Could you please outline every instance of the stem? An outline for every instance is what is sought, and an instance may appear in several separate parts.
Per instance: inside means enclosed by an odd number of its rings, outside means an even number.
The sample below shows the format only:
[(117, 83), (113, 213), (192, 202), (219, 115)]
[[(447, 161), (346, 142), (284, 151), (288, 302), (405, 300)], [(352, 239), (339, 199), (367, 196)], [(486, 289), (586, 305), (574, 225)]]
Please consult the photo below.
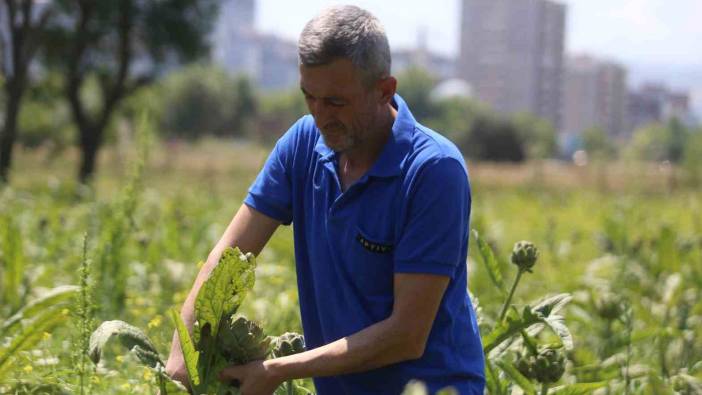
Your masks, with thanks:
[(293, 380), (288, 380), (286, 384), (287, 384), (287, 394), (290, 395), (294, 395), (293, 384)]
[(537, 345), (533, 343), (530, 337), (523, 328), (520, 332), (524, 341), (524, 343), (527, 348), (533, 355), (537, 356), (538, 354), (538, 350)]
[(162, 373), (159, 372), (158, 376), (159, 386), (160, 392), (159, 390), (159, 395), (167, 395), (167, 389), (166, 387), (165, 380)]
[(547, 395), (548, 391), (549, 385), (548, 383), (543, 383), (542, 386), (541, 391), (541, 395)]
[(509, 294), (503, 306), (499, 319), (499, 322), (503, 320), (506, 314), (507, 310), (509, 306), (514, 293), (522, 275), (523, 272), (520, 268), (512, 286)]

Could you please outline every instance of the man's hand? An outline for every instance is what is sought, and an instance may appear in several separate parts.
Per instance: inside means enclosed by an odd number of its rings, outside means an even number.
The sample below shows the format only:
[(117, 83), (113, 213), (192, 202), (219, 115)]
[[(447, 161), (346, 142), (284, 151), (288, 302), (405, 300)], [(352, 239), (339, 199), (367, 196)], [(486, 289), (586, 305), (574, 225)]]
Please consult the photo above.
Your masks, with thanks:
[[(255, 210), (244, 204), (239, 209), (222, 236), (209, 255), (207, 261), (200, 271), (185, 301), (181, 312), (181, 316), (187, 328), (191, 331), (195, 320), (194, 306), (196, 298), (200, 288), (216, 265), (226, 247), (235, 246), (239, 247), (241, 251), (248, 252), (258, 255), (277, 228), (281, 223)], [(179, 339), (177, 332), (174, 332), (171, 350), (166, 366), (166, 371), (172, 378), (181, 382), (188, 387), (189, 383)]]
[(282, 382), (279, 378), (275, 377), (264, 361), (255, 361), (244, 365), (233, 366), (223, 369), (219, 376), (220, 380), (228, 383), (236, 380), (239, 384), (239, 388), (242, 395), (271, 395)]

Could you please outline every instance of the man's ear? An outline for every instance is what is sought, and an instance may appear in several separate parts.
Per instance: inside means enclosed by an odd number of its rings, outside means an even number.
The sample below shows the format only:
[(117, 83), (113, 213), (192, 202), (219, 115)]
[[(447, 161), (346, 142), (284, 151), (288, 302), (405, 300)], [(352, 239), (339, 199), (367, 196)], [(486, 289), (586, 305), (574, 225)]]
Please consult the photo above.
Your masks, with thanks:
[(396, 92), (397, 86), (397, 80), (393, 76), (389, 76), (382, 79), (378, 82), (378, 86), (380, 93), (380, 104), (387, 104), (391, 102)]

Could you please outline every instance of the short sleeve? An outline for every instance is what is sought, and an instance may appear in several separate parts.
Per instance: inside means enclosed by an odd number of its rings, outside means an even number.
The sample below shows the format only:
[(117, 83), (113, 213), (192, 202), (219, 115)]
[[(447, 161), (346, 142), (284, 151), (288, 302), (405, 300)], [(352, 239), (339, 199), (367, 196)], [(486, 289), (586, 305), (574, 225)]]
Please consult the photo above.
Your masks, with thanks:
[(456, 159), (448, 157), (426, 164), (418, 175), (414, 185), (411, 189), (404, 227), (399, 237), (395, 251), (394, 272), (439, 274), (453, 277), (467, 248), (468, 229), (471, 201), (470, 187), (464, 165)]
[(299, 121), (279, 139), (266, 161), (264, 166), (251, 186), (244, 201), (245, 204), (262, 213), (287, 225), (292, 222), (292, 160), (295, 147), (294, 145), (296, 130), (300, 125)]

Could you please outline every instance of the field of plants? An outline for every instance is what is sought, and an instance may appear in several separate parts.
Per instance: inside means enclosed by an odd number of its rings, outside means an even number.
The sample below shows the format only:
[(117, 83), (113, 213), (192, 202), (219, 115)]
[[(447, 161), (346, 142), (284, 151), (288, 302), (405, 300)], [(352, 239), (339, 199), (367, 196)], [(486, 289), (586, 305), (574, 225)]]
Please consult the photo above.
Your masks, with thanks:
[[(702, 191), (674, 182), (674, 169), (643, 166), (544, 166), (500, 167), (470, 164), (474, 198), (469, 266), (471, 291), (478, 313), (487, 360), (488, 394), (702, 394)], [(73, 183), (76, 156), (69, 152), (55, 159), (39, 151), (18, 152), (12, 184), (0, 191), (0, 394), (88, 394), (179, 393), (178, 389), (163, 376), (163, 366), (177, 321), (171, 312), (182, 304), (198, 269), (245, 196), (246, 189), (265, 159), (267, 150), (242, 143), (204, 142), (192, 145), (117, 146), (103, 152), (93, 189)], [(300, 332), (291, 227), (279, 229), (265, 250), (251, 264), (234, 252), (232, 267), (220, 275), (240, 279), (256, 273), (223, 297), (219, 317), (194, 338), (192, 373), (200, 376), (204, 393), (236, 393), (235, 389), (206, 387), (211, 368), (221, 362), (216, 355), (204, 369), (208, 336), (215, 337), (220, 317), (232, 328), (244, 324), (245, 344), (255, 341), (267, 356), (279, 355), (285, 332)], [(313, 391), (310, 380), (283, 385), (280, 394)], [(422, 394), (421, 383), (413, 383), (406, 393)]]

